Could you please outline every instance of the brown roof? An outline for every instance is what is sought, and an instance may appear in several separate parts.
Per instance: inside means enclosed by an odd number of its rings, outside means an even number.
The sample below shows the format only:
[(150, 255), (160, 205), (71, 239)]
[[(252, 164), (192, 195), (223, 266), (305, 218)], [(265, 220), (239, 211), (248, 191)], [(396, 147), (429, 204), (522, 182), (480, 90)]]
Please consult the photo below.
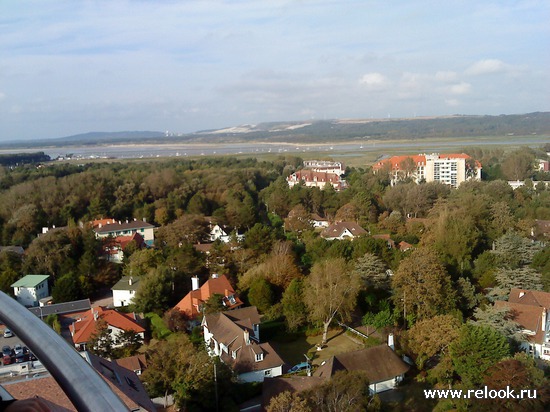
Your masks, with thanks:
[(233, 305), (228, 299), (223, 300), (225, 307), (229, 309), (241, 306), (243, 303), (235, 294), (235, 292), (229, 281), (225, 275), (221, 275), (217, 277), (212, 277), (205, 282), (200, 288), (189, 292), (175, 307), (186, 314), (191, 317), (196, 317), (199, 313), (199, 309), (213, 294), (220, 294), (226, 297), (234, 296), (235, 302)]
[(287, 377), (266, 377), (263, 382), (262, 391), (262, 403), (264, 410), (269, 404), (272, 398), (287, 390), (292, 393), (298, 393), (310, 389), (319, 384), (323, 383), (325, 380), (322, 378), (311, 376), (291, 376)]
[(142, 371), (146, 369), (147, 365), (146, 358), (144, 354), (136, 355), (119, 359), (114, 360), (118, 365), (134, 372), (138, 371)]
[(322, 378), (330, 378), (336, 371), (343, 370), (361, 370), (365, 371), (370, 383), (375, 383), (384, 381), (403, 374), (409, 370), (409, 366), (401, 360), (390, 347), (385, 344), (365, 349), (341, 354), (332, 357), (323, 364), (314, 372), (314, 376)]
[(91, 222), (93, 229), (96, 233), (107, 233), (115, 231), (135, 230), (145, 228), (152, 228), (155, 226), (150, 223), (143, 221), (139, 220), (125, 221), (117, 221), (114, 219), (102, 219), (100, 220), (96, 220)]
[(536, 305), (518, 303), (502, 301), (495, 301), (495, 307), (506, 307), (510, 309), (511, 319), (516, 322), (525, 330), (534, 332), (534, 335), (526, 335), (528, 340), (532, 342), (541, 343), (543, 342), (545, 332), (542, 328), (543, 315), (546, 309)]
[(212, 248), (213, 244), (214, 243), (198, 243), (200, 244), (195, 244), (193, 245), (195, 249), (196, 250), (203, 253), (209, 253)]
[(369, 233), (355, 222), (343, 222), (337, 222), (332, 224), (321, 232), (321, 236), (325, 238), (335, 238), (339, 237), (347, 230), (355, 237)]
[(334, 173), (323, 172), (305, 169), (296, 172), (291, 176), (298, 180), (302, 180), (308, 182), (321, 182), (340, 183), (341, 179), (339, 175)]
[(514, 303), (518, 303), (535, 306), (549, 308), (550, 310), (550, 293), (546, 292), (531, 290), (527, 290), (514, 288), (510, 290), (509, 300), (507, 301)]
[[(93, 366), (108, 383), (113, 390), (128, 407), (131, 410), (135, 410), (141, 407), (148, 412), (157, 410), (135, 373), (116, 364), (88, 353), (88, 357), (87, 361)], [(40, 377), (11, 382), (2, 383), (6, 390), (16, 399), (23, 399), (38, 396), (42, 397), (50, 401), (71, 411), (77, 410), (57, 383), (54, 378), (49, 375), (40, 376)]]
[[(260, 321), (259, 315), (256, 307), (247, 307), (230, 311), (210, 314), (205, 315), (203, 322), (218, 343), (223, 343), (228, 349), (228, 353), (222, 352), (220, 358), (228, 365), (238, 373), (243, 373), (258, 370), (262, 370), (279, 366), (285, 363), (269, 343), (259, 343), (255, 341), (254, 334), (254, 325), (258, 325)], [(256, 354), (263, 353), (263, 360), (256, 362)], [(247, 342), (245, 334), (249, 337)], [(235, 353), (235, 358), (232, 357), (234, 351)]]

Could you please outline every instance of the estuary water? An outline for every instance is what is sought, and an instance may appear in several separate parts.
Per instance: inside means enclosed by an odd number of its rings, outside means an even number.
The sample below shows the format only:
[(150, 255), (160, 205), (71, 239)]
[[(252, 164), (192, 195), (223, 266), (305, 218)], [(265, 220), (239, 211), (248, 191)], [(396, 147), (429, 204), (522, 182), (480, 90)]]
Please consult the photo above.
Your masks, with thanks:
[(129, 159), (142, 158), (171, 157), (187, 157), (247, 154), (251, 155), (271, 153), (276, 154), (297, 154), (311, 152), (317, 153), (321, 152), (332, 153), (344, 156), (359, 156), (363, 153), (372, 152), (385, 152), (389, 153), (404, 148), (413, 148), (418, 153), (427, 153), (451, 151), (466, 147), (500, 146), (504, 145), (517, 146), (523, 145), (538, 147), (550, 142), (550, 136), (533, 135), (518, 137), (510, 136), (485, 138), (431, 139), (420, 139), (401, 141), (381, 140), (373, 141), (366, 139), (349, 142), (314, 144), (266, 143), (249, 142), (245, 143), (207, 144), (179, 144), (173, 143), (145, 144), (108, 144), (60, 147), (39, 147), (19, 149), (0, 149), (0, 154), (9, 153), (35, 152), (42, 151), (53, 159), (60, 158), (84, 159), (105, 158)]

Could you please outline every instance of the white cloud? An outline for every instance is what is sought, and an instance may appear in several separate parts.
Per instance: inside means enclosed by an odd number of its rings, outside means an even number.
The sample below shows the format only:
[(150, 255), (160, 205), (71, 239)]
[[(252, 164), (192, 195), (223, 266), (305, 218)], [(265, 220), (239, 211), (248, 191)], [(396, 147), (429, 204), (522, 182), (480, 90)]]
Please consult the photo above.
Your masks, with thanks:
[(442, 82), (452, 82), (457, 80), (457, 73), (453, 71), (437, 71), (435, 75), (435, 80)]
[(501, 72), (506, 69), (506, 64), (500, 60), (496, 59), (485, 59), (476, 62), (466, 69), (465, 73), (469, 75), (481, 75)]
[(461, 95), (468, 94), (471, 90), (471, 84), (464, 82), (460, 82), (462, 83), (455, 84), (449, 87), (449, 92), (454, 95)]
[(456, 99), (446, 99), (445, 102), (446, 105), (451, 107), (455, 107), (460, 105), (460, 101)]
[(382, 74), (377, 72), (370, 72), (372, 73), (367, 73), (363, 75), (359, 81), (360, 84), (365, 86), (371, 90), (381, 90), (385, 88), (389, 83), (388, 79)]

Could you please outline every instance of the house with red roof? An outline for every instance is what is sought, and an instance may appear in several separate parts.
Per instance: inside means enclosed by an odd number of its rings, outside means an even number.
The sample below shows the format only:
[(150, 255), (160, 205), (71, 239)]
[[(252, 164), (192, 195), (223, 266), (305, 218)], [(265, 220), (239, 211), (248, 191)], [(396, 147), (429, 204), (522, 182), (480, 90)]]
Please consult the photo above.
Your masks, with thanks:
[(173, 308), (184, 312), (190, 318), (195, 318), (201, 314), (203, 306), (207, 300), (215, 294), (223, 295), (222, 303), (227, 310), (234, 309), (240, 307), (243, 303), (238, 297), (235, 292), (229, 281), (225, 275), (212, 274), (210, 278), (199, 288), (199, 281), (198, 277), (192, 278), (192, 290)]
[(112, 218), (105, 219), (101, 219), (95, 220), (90, 223), (93, 231), (95, 232), (97, 238), (105, 238), (110, 237), (115, 238), (121, 236), (131, 236), (136, 233), (139, 233), (143, 238), (145, 242), (148, 246), (152, 246), (154, 242), (154, 230), (155, 226), (148, 222), (135, 219), (134, 220), (118, 221)]
[(518, 323), (522, 329), (522, 333), (526, 338), (526, 342), (521, 343), (522, 348), (535, 357), (550, 361), (550, 293), (546, 292), (513, 288), (510, 293), (508, 301), (495, 301), (495, 307), (501, 307), (508, 308), (511, 319)]
[(122, 263), (124, 256), (124, 251), (127, 246), (132, 242), (134, 242), (136, 247), (139, 249), (145, 248), (147, 246), (143, 236), (139, 233), (136, 232), (132, 234), (127, 236), (118, 236), (114, 238), (109, 237), (104, 239), (103, 248), (103, 253), (109, 261), (116, 263)]
[(407, 179), (412, 179), (415, 183), (426, 182), (438, 182), (449, 185), (456, 188), (463, 182), (467, 180), (481, 180), (481, 173), (482, 167), (480, 162), (471, 163), (469, 155), (463, 153), (457, 154), (438, 154), (434, 153), (429, 155), (425, 154), (395, 156), (381, 160), (372, 166), (375, 173), (386, 170), (390, 175), (391, 183), (392, 186), (398, 182)]
[(346, 184), (339, 174), (322, 171), (318, 171), (307, 169), (301, 169), (287, 177), (287, 182), (290, 188), (296, 185), (302, 184), (307, 187), (317, 187), (320, 189), (324, 189), (326, 184), (332, 185), (335, 190), (339, 191), (345, 188)]
[(97, 334), (99, 321), (102, 320), (106, 323), (110, 332), (111, 338), (115, 341), (118, 335), (125, 331), (134, 331), (144, 340), (145, 329), (138, 323), (138, 318), (135, 313), (122, 313), (112, 309), (107, 309), (103, 307), (95, 307), (85, 312), (72, 323), (69, 328), (74, 345), (79, 350), (86, 350), (86, 346), (94, 334)]

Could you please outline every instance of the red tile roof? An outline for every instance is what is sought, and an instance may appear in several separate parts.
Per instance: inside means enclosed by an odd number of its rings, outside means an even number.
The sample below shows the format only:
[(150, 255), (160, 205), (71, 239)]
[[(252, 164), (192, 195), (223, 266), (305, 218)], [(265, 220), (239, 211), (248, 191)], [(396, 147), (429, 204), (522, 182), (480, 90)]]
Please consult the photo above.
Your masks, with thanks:
[(535, 335), (526, 335), (528, 340), (532, 342), (541, 343), (543, 342), (545, 332), (542, 329), (542, 322), (544, 317), (544, 313), (546, 309), (536, 305), (518, 303), (502, 301), (495, 301), (495, 307), (505, 307), (510, 309), (511, 319), (516, 322), (525, 330), (533, 332)]
[[(93, 308), (86, 312), (84, 316), (80, 318), (81, 319), (70, 326), (73, 342), (79, 344), (88, 342), (90, 338), (97, 330), (96, 326), (99, 319), (102, 319), (106, 321), (108, 325), (127, 331), (132, 330), (138, 333), (144, 333), (145, 329), (138, 324), (132, 314), (127, 314), (119, 312), (113, 309), (108, 309), (101, 307)], [(97, 313), (97, 319), (94, 318), (94, 313)]]
[(226, 297), (234, 296), (235, 303), (231, 304), (229, 300), (225, 298), (224, 303), (228, 309), (232, 309), (242, 305), (243, 303), (235, 294), (235, 292), (229, 281), (225, 275), (221, 275), (216, 277), (212, 277), (207, 281), (198, 289), (190, 291), (175, 307), (186, 314), (191, 317), (196, 317), (199, 313), (199, 309), (213, 294), (220, 294)]

